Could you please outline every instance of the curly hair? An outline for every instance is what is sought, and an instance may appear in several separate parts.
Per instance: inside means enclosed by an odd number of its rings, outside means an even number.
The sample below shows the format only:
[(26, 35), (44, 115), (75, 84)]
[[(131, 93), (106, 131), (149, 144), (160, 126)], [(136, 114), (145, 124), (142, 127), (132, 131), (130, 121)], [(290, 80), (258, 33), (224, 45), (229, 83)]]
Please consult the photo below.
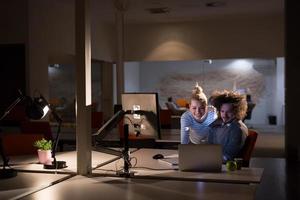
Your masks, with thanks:
[(224, 104), (232, 104), (233, 108), (233, 112), (235, 116), (238, 120), (243, 120), (246, 115), (248, 105), (247, 107), (246, 95), (242, 95), (236, 92), (224, 90), (222, 91), (215, 91), (210, 98), (211, 103), (220, 113), (221, 106)]
[(199, 85), (197, 82), (193, 90), (192, 91), (191, 100), (196, 100), (202, 102), (200, 103), (206, 106), (207, 104), (207, 98), (203, 91), (202, 87), (200, 86)]

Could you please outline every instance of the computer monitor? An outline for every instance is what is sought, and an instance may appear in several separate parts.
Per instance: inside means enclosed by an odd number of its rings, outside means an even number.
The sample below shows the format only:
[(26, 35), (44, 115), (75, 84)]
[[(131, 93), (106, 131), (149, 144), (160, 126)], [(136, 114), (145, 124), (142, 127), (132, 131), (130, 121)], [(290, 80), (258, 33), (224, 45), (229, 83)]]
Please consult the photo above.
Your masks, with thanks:
[[(159, 109), (158, 98), (158, 93), (123, 93), (122, 96), (122, 108), (127, 114), (125, 114), (124, 119), (124, 123), (129, 124), (129, 138), (145, 139), (149, 138), (150, 139), (160, 139)], [(132, 111), (130, 112), (126, 112), (127, 111)]]

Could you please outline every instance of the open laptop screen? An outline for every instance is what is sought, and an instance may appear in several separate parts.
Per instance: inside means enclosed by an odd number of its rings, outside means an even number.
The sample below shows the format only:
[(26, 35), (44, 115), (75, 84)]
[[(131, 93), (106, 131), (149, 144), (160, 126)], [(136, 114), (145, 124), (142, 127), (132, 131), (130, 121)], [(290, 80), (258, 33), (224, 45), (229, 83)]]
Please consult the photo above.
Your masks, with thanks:
[(179, 144), (178, 148), (179, 160), (179, 170), (182, 171), (208, 172), (220, 172), (222, 168), (222, 147), (221, 145), (213, 144)]

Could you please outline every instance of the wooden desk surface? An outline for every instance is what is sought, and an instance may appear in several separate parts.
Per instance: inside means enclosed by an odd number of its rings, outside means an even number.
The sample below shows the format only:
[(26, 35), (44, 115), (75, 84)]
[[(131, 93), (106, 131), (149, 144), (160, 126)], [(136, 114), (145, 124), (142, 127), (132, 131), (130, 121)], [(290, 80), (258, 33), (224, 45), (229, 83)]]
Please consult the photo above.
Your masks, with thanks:
[(89, 178), (82, 176), (76, 176), (72, 178), (21, 199), (45, 199), (45, 197), (48, 199), (62, 200), (67, 199), (77, 200), (86, 199), (92, 200), (105, 199), (115, 200), (124, 199), (136, 199), (140, 200), (161, 199), (170, 199), (174, 200), (191, 199), (216, 200), (233, 199), (241, 199), (246, 200), (254, 199), (256, 185), (227, 184), (221, 183), (210, 183), (187, 181), (154, 180), (152, 179), (139, 179), (107, 177), (97, 177)]
[[(165, 179), (172, 180), (170, 179), (183, 180), (203, 181), (212, 182), (239, 183), (260, 183), (262, 178), (263, 170), (262, 168), (242, 168), (242, 170), (230, 171), (226, 170), (225, 166), (223, 166), (222, 172), (218, 173), (196, 172), (183, 172), (179, 171), (177, 166), (171, 166), (160, 161), (152, 158), (153, 155), (160, 153), (164, 155), (169, 155), (176, 154), (178, 150), (152, 149), (141, 149), (131, 154), (131, 157), (135, 157), (132, 160), (133, 166), (135, 158), (136, 158), (137, 162), (135, 166), (130, 170), (135, 172), (135, 176), (156, 178)], [(106, 174), (113, 175), (116, 173), (112, 170), (119, 169), (123, 166), (123, 161), (118, 160), (98, 168), (93, 171), (93, 173)]]
[[(27, 156), (14, 156), (10, 157), (10, 162), (9, 162), (12, 167), (17, 170), (28, 171), (34, 171), (47, 172), (56, 171), (64, 173), (77, 173), (77, 164), (76, 151), (70, 151), (68, 152), (58, 152), (56, 156), (56, 160), (59, 161), (66, 161), (66, 163), (68, 167), (67, 168), (55, 170), (56, 169), (43, 169), (43, 165), (38, 163), (38, 159), (36, 154), (36, 156), (31, 155)], [(100, 164), (112, 161), (118, 158), (117, 156), (112, 155), (95, 151), (92, 151), (92, 166), (93, 168), (99, 165)]]
[[(131, 155), (137, 158), (137, 167), (155, 167), (161, 170), (153, 170), (136, 168), (138, 178), (103, 177), (103, 169), (115, 169), (116, 164), (122, 165), (122, 162), (113, 162), (98, 168), (101, 170), (93, 170), (94, 177), (77, 176), (62, 174), (56, 174), (55, 171), (48, 170), (44, 170), (42, 165), (37, 164), (37, 158), (23, 156), (11, 157), (11, 163), (19, 163), (18, 165), (14, 165), (13, 168), (21, 170), (27, 170), (32, 172), (19, 172), (17, 177), (0, 181), (0, 199), (54, 199), (58, 200), (63, 199), (70, 199), (74, 200), (81, 199), (137, 199), (141, 200), (156, 199), (204, 199), (223, 200), (228, 198), (243, 199), (254, 199), (257, 184), (238, 184), (210, 182), (210, 181), (239, 183), (243, 179), (242, 183), (249, 183), (250, 172), (257, 173), (261, 170), (260, 178), (262, 173), (262, 169), (249, 169), (250, 171), (245, 170), (215, 174), (205, 173), (184, 173), (170, 169), (169, 165), (160, 162), (151, 158), (155, 153), (161, 153), (165, 155), (177, 153), (175, 150), (145, 149), (141, 149), (131, 154)], [(62, 160), (67, 161), (69, 168), (58, 170), (58, 172), (71, 172), (72, 175), (76, 170), (76, 151), (71, 152), (62, 152), (57, 155), (57, 160)], [(93, 166), (118, 158), (108, 154), (92, 151), (93, 162)], [(199, 182), (205, 180), (209, 182)]]
[(45, 188), (51, 186), (53, 183), (66, 178), (71, 175), (58, 174), (34, 173), (18, 172), (17, 176), (12, 178), (6, 179), (1, 179), (0, 184), (0, 198), (1, 200), (10, 199), (17, 199), (21, 198), (21, 197), (31, 193)]

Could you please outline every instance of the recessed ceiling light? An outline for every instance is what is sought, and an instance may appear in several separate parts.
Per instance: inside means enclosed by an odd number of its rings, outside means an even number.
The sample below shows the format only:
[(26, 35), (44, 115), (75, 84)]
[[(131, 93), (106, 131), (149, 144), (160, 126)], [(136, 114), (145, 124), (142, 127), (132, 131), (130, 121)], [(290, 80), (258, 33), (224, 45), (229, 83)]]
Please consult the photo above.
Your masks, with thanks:
[(226, 3), (222, 1), (215, 1), (213, 2), (209, 2), (205, 4), (207, 8), (208, 7), (221, 7), (226, 5)]
[(150, 8), (144, 9), (150, 12), (152, 14), (160, 14), (169, 13), (170, 11), (171, 10), (167, 7), (159, 7), (155, 8)]

